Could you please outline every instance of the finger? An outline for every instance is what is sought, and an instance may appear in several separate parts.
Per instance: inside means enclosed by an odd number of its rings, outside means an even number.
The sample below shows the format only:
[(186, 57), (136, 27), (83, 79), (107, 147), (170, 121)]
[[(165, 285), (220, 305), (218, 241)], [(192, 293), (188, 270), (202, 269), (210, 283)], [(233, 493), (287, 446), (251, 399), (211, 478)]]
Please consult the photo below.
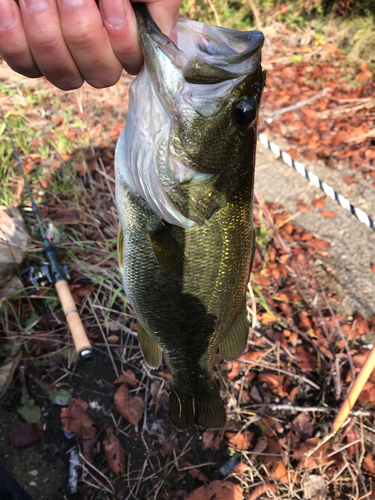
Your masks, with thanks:
[[(179, 10), (181, 6), (181, 0), (146, 0), (147, 6), (151, 16), (163, 33), (169, 37), (173, 34), (174, 29), (177, 25)], [(132, 0), (135, 1), (144, 1), (142, 0)]]
[(107, 31), (112, 48), (117, 58), (128, 73), (133, 74), (137, 74), (142, 66), (143, 60), (142, 52), (139, 44), (136, 18), (132, 7), (129, 0), (100, 0), (100, 7), (105, 27)]
[(12, 0), (0, 0), (0, 54), (11, 68), (15, 71), (24, 75), (30, 78), (34, 78), (42, 76), (33, 59), (25, 33), (22, 22), (21, 16), (17, 4)]
[(92, 86), (100, 88), (107, 87), (115, 84), (119, 80), (122, 70), (121, 64), (114, 54), (107, 32), (103, 24), (102, 17), (96, 5), (94, 0), (57, 0), (62, 30), (65, 40), (72, 56), (80, 70), (81, 74)]
[(20, 0), (20, 6), (23, 24), (33, 57), (38, 67), (48, 80), (56, 86), (64, 90), (69, 90), (80, 87), (83, 83), (83, 79), (69, 51), (62, 34), (57, 7), (54, 0)]

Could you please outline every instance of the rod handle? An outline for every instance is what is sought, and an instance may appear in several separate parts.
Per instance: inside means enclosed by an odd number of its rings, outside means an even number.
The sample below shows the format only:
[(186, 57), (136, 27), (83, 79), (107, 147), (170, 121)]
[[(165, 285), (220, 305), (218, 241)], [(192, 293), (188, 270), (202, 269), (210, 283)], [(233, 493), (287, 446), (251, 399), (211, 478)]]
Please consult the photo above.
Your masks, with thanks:
[(74, 342), (75, 348), (81, 358), (86, 358), (91, 357), (92, 347), (86, 333), (77, 309), (68, 284), (66, 280), (60, 280), (55, 283), (55, 287), (61, 303)]
[(370, 376), (375, 367), (375, 346), (373, 346), (361, 370), (357, 376), (353, 385), (333, 423), (333, 427), (334, 431), (339, 430), (348, 417), (349, 414), (356, 402), (362, 390)]

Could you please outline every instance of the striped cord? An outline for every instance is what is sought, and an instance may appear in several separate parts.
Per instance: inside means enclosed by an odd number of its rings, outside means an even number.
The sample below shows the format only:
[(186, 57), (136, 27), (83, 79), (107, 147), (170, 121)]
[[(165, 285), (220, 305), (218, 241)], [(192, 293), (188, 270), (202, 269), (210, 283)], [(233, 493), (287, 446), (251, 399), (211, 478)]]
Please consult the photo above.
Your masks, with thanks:
[(339, 194), (330, 186), (322, 181), (312, 172), (307, 170), (302, 164), (297, 161), (294, 161), (289, 154), (283, 151), (274, 143), (268, 140), (268, 139), (263, 133), (258, 133), (258, 139), (261, 143), (261, 144), (269, 149), (277, 156), (283, 160), (286, 164), (295, 169), (298, 173), (306, 178), (314, 185), (318, 188), (357, 218), (357, 219), (368, 227), (375, 231), (375, 221), (360, 209), (352, 205), (349, 200), (340, 194)]

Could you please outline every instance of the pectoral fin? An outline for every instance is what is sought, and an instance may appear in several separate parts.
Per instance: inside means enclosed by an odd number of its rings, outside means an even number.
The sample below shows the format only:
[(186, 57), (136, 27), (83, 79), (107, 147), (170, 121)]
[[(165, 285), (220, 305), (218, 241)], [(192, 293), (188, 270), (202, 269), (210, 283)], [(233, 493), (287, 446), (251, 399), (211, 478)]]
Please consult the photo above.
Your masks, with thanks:
[(120, 223), (118, 228), (117, 243), (118, 262), (119, 266), (120, 272), (123, 273), (124, 255), (124, 248), (123, 231), (121, 223)]
[(150, 368), (155, 369), (159, 367), (161, 363), (161, 359), (162, 351), (160, 347), (143, 326), (137, 318), (137, 328), (139, 341), (142, 352), (146, 363)]
[(207, 179), (203, 179), (198, 181), (195, 179), (175, 186), (169, 190), (168, 194), (172, 201), (183, 215), (198, 224), (202, 225), (227, 203), (235, 190), (236, 185), (233, 179), (232, 172), (224, 172)]
[(228, 362), (232, 361), (236, 359), (242, 354), (246, 347), (249, 333), (249, 323), (247, 317), (246, 305), (243, 310), (234, 323), (231, 329), (220, 345), (220, 351), (225, 361)]
[(151, 245), (154, 255), (162, 270), (174, 276), (181, 276), (188, 271), (188, 262), (182, 250), (170, 230), (166, 223), (162, 228), (154, 232), (148, 232), (147, 237)]

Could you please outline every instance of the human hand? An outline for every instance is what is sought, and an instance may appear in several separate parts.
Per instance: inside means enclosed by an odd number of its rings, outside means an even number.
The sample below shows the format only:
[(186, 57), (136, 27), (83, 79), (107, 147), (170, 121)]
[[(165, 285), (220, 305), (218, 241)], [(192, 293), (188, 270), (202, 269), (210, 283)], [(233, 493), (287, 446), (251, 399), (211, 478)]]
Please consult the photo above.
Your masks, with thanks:
[[(36, 78), (43, 75), (53, 84), (64, 91), (79, 88), (85, 80), (94, 87), (101, 88), (113, 85), (119, 80), (123, 67), (129, 74), (137, 74), (141, 67), (143, 58), (138, 39), (136, 19), (130, 0), (99, 0), (99, 8), (94, 0), (19, 0), (17, 5), (16, 0), (0, 0), (0, 54), (13, 70), (31, 78)], [(146, 2), (151, 15), (163, 32), (169, 36), (176, 24), (181, 0), (132, 0)]]

